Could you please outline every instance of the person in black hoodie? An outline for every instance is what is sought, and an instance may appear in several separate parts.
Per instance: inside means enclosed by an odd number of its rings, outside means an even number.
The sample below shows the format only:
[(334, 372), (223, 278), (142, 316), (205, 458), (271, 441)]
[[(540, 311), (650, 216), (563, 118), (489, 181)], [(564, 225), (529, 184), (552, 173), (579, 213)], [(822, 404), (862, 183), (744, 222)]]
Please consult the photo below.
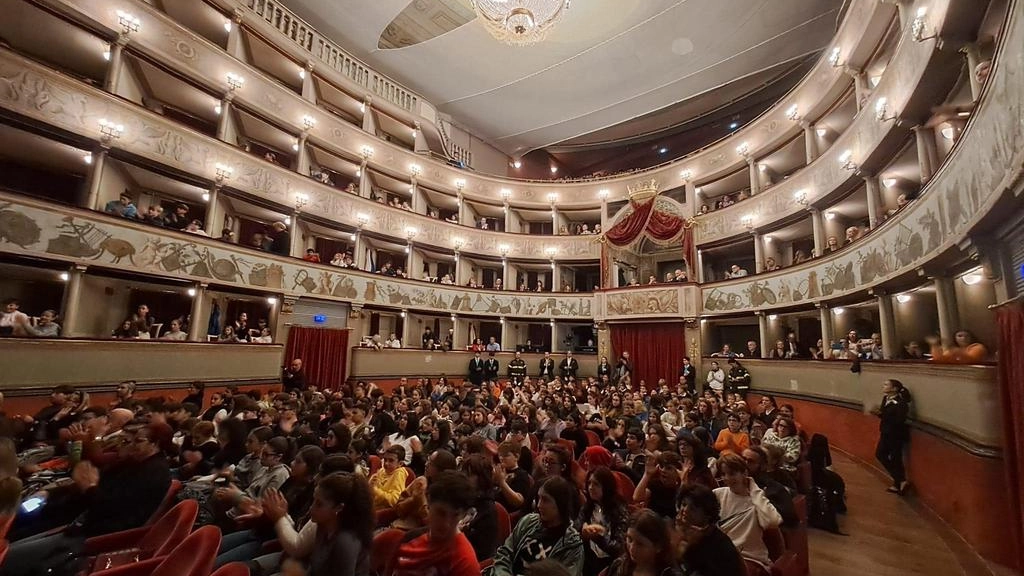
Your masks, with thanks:
[(746, 572), (745, 564), (729, 537), (716, 526), (720, 518), (720, 506), (714, 493), (707, 487), (695, 484), (681, 486), (677, 498), (677, 506), (676, 527), (686, 544), (682, 560), (682, 571), (687, 576), (744, 576)]
[(490, 457), (482, 454), (472, 454), (462, 460), (458, 470), (469, 478), (476, 495), (471, 511), (460, 524), (461, 531), (465, 534), (476, 554), (477, 559), (482, 561), (493, 557), (499, 544), (497, 515), (495, 506), (493, 482), (494, 466)]
[(889, 379), (884, 382), (882, 389), (884, 395), (880, 407), (871, 411), (880, 417), (880, 435), (876, 450), (876, 457), (892, 477), (893, 485), (886, 490), (902, 495), (909, 485), (906, 478), (903, 456), (904, 447), (909, 437), (907, 422), (911, 397), (909, 392), (899, 380)]
[(72, 471), (73, 484), (71, 489), (79, 491), (76, 498), (84, 506), (84, 512), (64, 530), (56, 534), (15, 542), (9, 547), (7, 559), (0, 573), (4, 576), (20, 576), (62, 569), (70, 556), (81, 552), (87, 538), (135, 528), (144, 525), (161, 504), (171, 484), (171, 474), (162, 447), (170, 444), (171, 428), (165, 424), (149, 424), (132, 433), (126, 429), (122, 460), (102, 472), (86, 460), (81, 462)]

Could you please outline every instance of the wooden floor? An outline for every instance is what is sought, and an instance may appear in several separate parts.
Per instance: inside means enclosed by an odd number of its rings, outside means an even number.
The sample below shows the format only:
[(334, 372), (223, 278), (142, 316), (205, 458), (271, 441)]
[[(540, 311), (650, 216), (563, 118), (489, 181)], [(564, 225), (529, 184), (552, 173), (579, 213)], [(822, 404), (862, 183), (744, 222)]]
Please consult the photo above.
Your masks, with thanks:
[(937, 531), (935, 526), (915, 511), (911, 504), (900, 497), (885, 491), (886, 483), (878, 476), (840, 452), (833, 450), (833, 469), (841, 475), (846, 483), (849, 513), (839, 517), (841, 531), (848, 536), (834, 535), (818, 529), (809, 530), (810, 571), (813, 576), (886, 576), (890, 575), (911, 576), (960, 576), (966, 573), (957, 558)]

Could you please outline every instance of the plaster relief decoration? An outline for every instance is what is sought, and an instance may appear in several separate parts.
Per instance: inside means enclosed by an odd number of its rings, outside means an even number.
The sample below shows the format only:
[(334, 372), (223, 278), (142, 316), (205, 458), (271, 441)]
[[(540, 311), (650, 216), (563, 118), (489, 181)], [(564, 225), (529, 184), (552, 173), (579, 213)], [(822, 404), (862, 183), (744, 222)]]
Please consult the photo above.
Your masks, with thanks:
[(606, 299), (608, 316), (656, 315), (665, 314), (677, 315), (680, 311), (678, 301), (678, 292), (673, 289), (662, 289), (660, 290), (652, 290), (632, 292), (607, 294)]
[(358, 305), (378, 305), (450, 313), (490, 315), (541, 319), (564, 318), (589, 321), (593, 314), (593, 296), (573, 294), (502, 293), (451, 288), (440, 285), (393, 279), (359, 271), (347, 271), (288, 258), (280, 258), (203, 237), (157, 229), (82, 211), (65, 212), (56, 206), (49, 206), (7, 195), (0, 195), (0, 252), (24, 254), (50, 259), (88, 263), (97, 266), (260, 289), (289, 296), (303, 296), (348, 302)]
[(899, 275), (908, 274), (945, 251), (955, 249), (1020, 175), (1024, 161), (1024, 122), (1024, 51), (1005, 48), (1024, 45), (1024, 20), (1019, 13), (1013, 15), (981, 101), (962, 136), (946, 161), (918, 198), (862, 240), (833, 255), (776, 273), (759, 275), (702, 287), (703, 310), (708, 313), (751, 312), (767, 308), (782, 307), (864, 291), (879, 283)]

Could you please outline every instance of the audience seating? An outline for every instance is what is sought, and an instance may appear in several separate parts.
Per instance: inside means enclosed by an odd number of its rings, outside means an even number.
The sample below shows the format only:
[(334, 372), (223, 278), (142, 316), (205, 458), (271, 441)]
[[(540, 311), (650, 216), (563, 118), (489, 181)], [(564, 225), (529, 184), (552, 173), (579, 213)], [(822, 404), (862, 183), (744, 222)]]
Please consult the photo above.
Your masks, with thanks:
[(406, 532), (399, 529), (391, 528), (381, 532), (374, 537), (370, 554), (370, 572), (373, 574), (385, 574)]
[(6, 540), (0, 540), (0, 566), (2, 566), (7, 554), (9, 546), (9, 542)]
[(375, 455), (368, 456), (369, 472), (370, 477), (380, 469), (382, 464), (379, 456)]
[(0, 539), (5, 539), (13, 523), (16, 516), (15, 514), (6, 515), (0, 516)]
[(557, 444), (565, 448), (569, 451), (571, 459), (575, 461), (577, 457), (575, 453), (576, 448), (576, 444), (574, 441), (562, 438), (557, 439)]
[(798, 492), (801, 494), (807, 494), (810, 492), (812, 485), (812, 471), (810, 463), (803, 459), (797, 466), (796, 477)]
[(781, 527), (780, 530), (784, 538), (786, 549), (791, 551), (796, 555), (795, 563), (797, 567), (796, 576), (809, 576), (809, 550), (807, 521), (808, 517), (806, 496), (798, 495), (793, 500), (794, 507), (800, 523), (794, 527)]
[(407, 473), (406, 481), (405, 484), (407, 488), (416, 478), (416, 474), (412, 469), (408, 467), (404, 467)]
[(622, 472), (618, 471), (612, 471), (615, 477), (618, 494), (622, 497), (624, 502), (632, 504), (635, 491), (635, 485), (629, 476)]
[(786, 551), (778, 559), (774, 560), (770, 571), (772, 576), (800, 576), (802, 572), (797, 556), (791, 551)]
[(498, 541), (502, 543), (510, 536), (513, 528), (510, 515), (503, 505), (499, 503), (495, 503), (495, 507), (498, 526)]
[(585, 430), (586, 435), (588, 439), (589, 446), (600, 446), (602, 443), (600, 436), (595, 432), (591, 430)]
[(185, 500), (178, 504), (152, 525), (86, 539), (82, 555), (92, 557), (92, 572), (109, 569), (111, 565), (121, 564), (117, 559), (127, 556), (141, 560), (166, 556), (188, 536), (198, 513), (198, 503), (193, 500)]
[(217, 553), (221, 543), (221, 531), (215, 526), (204, 526), (191, 534), (166, 556), (133, 563), (94, 573), (101, 576), (209, 576), (213, 569)]
[(214, 572), (211, 576), (250, 576), (250, 571), (248, 565), (242, 562), (232, 562), (223, 566)]

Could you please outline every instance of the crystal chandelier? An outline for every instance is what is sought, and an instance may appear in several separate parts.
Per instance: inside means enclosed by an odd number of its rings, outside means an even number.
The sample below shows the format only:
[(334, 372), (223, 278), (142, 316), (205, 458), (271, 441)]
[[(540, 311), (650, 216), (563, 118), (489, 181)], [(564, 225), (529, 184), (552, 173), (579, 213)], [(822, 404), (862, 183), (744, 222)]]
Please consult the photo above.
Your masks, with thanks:
[(507, 44), (515, 46), (524, 46), (540, 42), (569, 8), (570, 0), (472, 0), (472, 5), (481, 22), (494, 38)]

